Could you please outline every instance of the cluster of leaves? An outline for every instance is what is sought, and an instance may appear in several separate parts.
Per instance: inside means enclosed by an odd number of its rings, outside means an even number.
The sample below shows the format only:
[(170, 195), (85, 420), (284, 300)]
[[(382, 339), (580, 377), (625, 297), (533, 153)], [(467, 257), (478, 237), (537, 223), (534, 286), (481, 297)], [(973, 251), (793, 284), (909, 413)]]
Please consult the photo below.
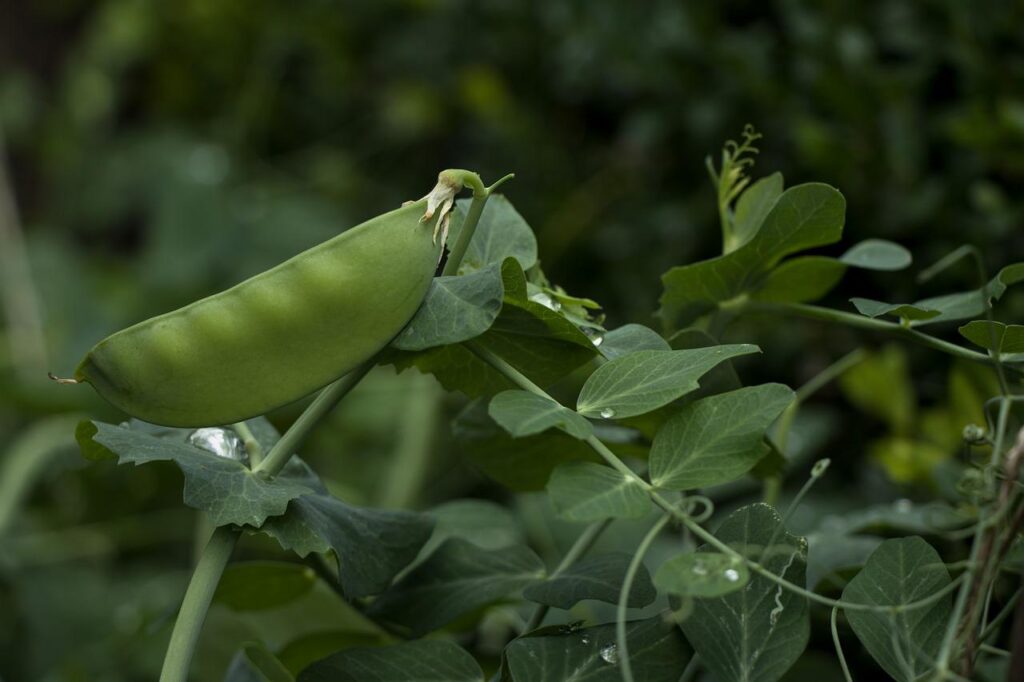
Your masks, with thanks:
[[(786, 526), (811, 484), (824, 475), (827, 461), (815, 466), (809, 482), (783, 515), (766, 502), (744, 505), (723, 519), (713, 534), (701, 527), (715, 505), (706, 497), (751, 476), (770, 485), (794, 469), (784, 444), (801, 397), (781, 383), (744, 386), (734, 364), (760, 351), (754, 344), (720, 344), (707, 332), (709, 320), (760, 304), (795, 307), (825, 295), (849, 267), (894, 270), (910, 264), (908, 252), (881, 239), (860, 243), (838, 258), (793, 254), (839, 240), (845, 216), (842, 194), (815, 182), (784, 190), (779, 174), (747, 183), (742, 166), (712, 176), (740, 189), (721, 191), (726, 254), (667, 272), (661, 314), (669, 328), (692, 325), (666, 338), (636, 323), (606, 330), (593, 302), (552, 286), (539, 268), (534, 233), (506, 199), (497, 195), (488, 205), (458, 275), (437, 278), (418, 314), (382, 358), (400, 369), (415, 368), (471, 400), (453, 426), (470, 459), (496, 480), (516, 490), (544, 489), (556, 515), (569, 523), (591, 523), (558, 566), (550, 571), (501, 509), (480, 501), (454, 502), (426, 513), (356, 507), (332, 495), (313, 471), (296, 457), (279, 476), (268, 477), (189, 442), (189, 431), (83, 422), (76, 433), (85, 456), (136, 464), (171, 460), (184, 474), (184, 503), (207, 513), (212, 522), (270, 536), (301, 557), (334, 555), (334, 565), (313, 565), (377, 633), (365, 647), (351, 637), (269, 648), (265, 642), (242, 648), (229, 671), (230, 680), (483, 680), (484, 672), (475, 658), (449, 638), (419, 639), (432, 633), (459, 633), (501, 602), (533, 606), (534, 614), (500, 650), (495, 679), (512, 682), (576, 679), (675, 680), (698, 661), (719, 680), (779, 680), (802, 656), (810, 638), (813, 603), (826, 602), (846, 612), (848, 624), (871, 657), (894, 679), (910, 682), (938, 664), (948, 671), (959, 620), (974, 613), (954, 612), (954, 589), (979, 578), (965, 572), (955, 581), (937, 551), (919, 536), (886, 539), (861, 532), (878, 524), (933, 534), (943, 528), (961, 528), (984, 513), (939, 505), (916, 516), (903, 508), (845, 517), (845, 525), (796, 536)], [(276, 607), (305, 597), (317, 581), (314, 572), (300, 564), (239, 565), (220, 587), (219, 600), (240, 610)], [(953, 296), (946, 316), (990, 314), (981, 324), (1000, 341), (988, 304), (1019, 279), (1016, 265), (1006, 268), (980, 292)], [(635, 551), (588, 554), (589, 544), (611, 524), (658, 518)], [(543, 628), (548, 609), (575, 610), (584, 601), (618, 606), (614, 622), (585, 625), (566, 620)], [(647, 550), (671, 519), (682, 524), (652, 578), (643, 564)], [(260, 418), (246, 424), (262, 450), (273, 446), (278, 434)], [(1015, 351), (989, 345), (997, 364), (1013, 367), (1022, 359)], [(837, 601), (815, 594), (819, 584), (831, 588), (854, 570)], [(468, 207), (460, 202), (452, 230), (457, 238)], [(910, 333), (913, 322), (902, 311), (895, 332)], [(553, 396), (576, 392), (574, 408)], [(863, 383), (847, 378), (852, 396)], [(984, 485), (964, 499), (977, 503)], [(1002, 434), (990, 448), (1000, 454)]]

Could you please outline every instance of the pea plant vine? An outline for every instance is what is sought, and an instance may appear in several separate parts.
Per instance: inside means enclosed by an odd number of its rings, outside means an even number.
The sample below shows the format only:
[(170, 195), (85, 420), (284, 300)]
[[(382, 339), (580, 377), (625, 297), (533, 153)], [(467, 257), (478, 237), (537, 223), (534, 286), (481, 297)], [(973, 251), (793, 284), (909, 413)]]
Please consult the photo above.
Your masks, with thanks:
[[(185, 504), (203, 512), (213, 530), (198, 559), (170, 634), (161, 681), (187, 681), (211, 603), (254, 609), (279, 606), (308, 592), (313, 582), (328, 582), (366, 626), (359, 636), (288, 642), (253, 641), (237, 653), (225, 680), (523, 682), (712, 680), (775, 682), (802, 658), (813, 634), (834, 643), (833, 667), (851, 681), (851, 651), (873, 672), (899, 680), (970, 680), (995, 665), (1024, 676), (1024, 611), (1019, 612), (1024, 500), (1019, 478), (1024, 448), (1024, 326), (999, 322), (994, 307), (1009, 287), (1024, 280), (1024, 262), (1006, 266), (990, 278), (983, 255), (966, 246), (921, 273), (929, 281), (966, 258), (978, 274), (977, 288), (902, 304), (852, 297), (852, 311), (814, 305), (833, 291), (850, 268), (895, 272), (911, 266), (911, 255), (895, 243), (869, 238), (836, 257), (804, 252), (841, 241), (846, 205), (839, 190), (817, 182), (785, 187), (781, 174), (751, 177), (759, 135), (749, 128), (708, 165), (718, 205), (723, 254), (665, 272), (657, 325), (610, 325), (595, 302), (552, 285), (540, 268), (534, 234), (510, 201), (467, 171), (460, 175), (474, 196), (454, 204), (447, 259), (411, 322), (380, 353), (325, 388), (282, 435), (263, 417), (197, 429), (159, 427), (135, 420), (118, 425), (83, 421), (75, 434), (85, 457), (137, 464), (167, 459), (182, 469)], [(800, 317), (925, 347), (992, 377), (993, 392), (973, 405), (982, 423), (953, 423), (959, 445), (952, 498), (920, 509), (906, 501), (860, 510), (802, 536), (793, 524), (814, 486), (829, 476), (830, 460), (795, 445), (805, 409), (820, 389), (837, 382), (872, 410), (887, 402), (899, 345), (884, 354), (856, 348), (795, 390), (781, 383), (744, 384), (762, 349), (751, 343), (720, 343), (744, 322)], [(426, 374), (465, 403), (451, 429), (472, 464), (513, 491), (543, 490), (553, 514), (578, 532), (566, 551), (547, 565), (490, 501), (464, 500), (421, 511), (362, 508), (341, 500), (299, 455), (310, 432), (379, 364)], [(256, 535), (273, 538), (294, 562), (230, 562), (238, 541)], [(618, 529), (630, 544), (629, 551), (603, 551), (603, 542)], [(926, 331), (956, 321), (963, 344)], [(900, 444), (915, 443), (913, 422), (900, 418)], [(892, 464), (895, 450), (883, 443), (878, 456)]]

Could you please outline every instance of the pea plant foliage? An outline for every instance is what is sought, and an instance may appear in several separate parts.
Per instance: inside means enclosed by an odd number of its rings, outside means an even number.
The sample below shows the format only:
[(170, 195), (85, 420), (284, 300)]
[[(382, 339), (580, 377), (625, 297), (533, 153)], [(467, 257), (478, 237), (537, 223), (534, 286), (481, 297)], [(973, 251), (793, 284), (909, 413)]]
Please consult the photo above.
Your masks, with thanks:
[[(449, 227), (447, 258), (415, 315), (383, 351), (325, 388), (291, 427), (280, 434), (264, 416), (203, 429), (158, 427), (141, 421), (79, 424), (76, 435), (85, 458), (138, 465), (165, 459), (182, 470), (184, 504), (202, 512), (215, 529), (198, 561), (170, 634), (161, 680), (187, 681), (211, 603), (246, 612), (285, 608), (326, 585), (337, 598), (338, 623), (331, 632), (257, 639), (238, 649), (223, 680), (403, 682), (674, 682), (701, 678), (721, 682), (775, 682), (812, 663), (835, 679), (1000, 679), (1024, 645), (1010, 630), (1019, 595), (1024, 497), (1018, 480), (1024, 446), (1021, 374), (1024, 369), (1024, 326), (998, 320), (1000, 298), (1024, 277), (1024, 263), (1010, 263), (990, 276), (983, 255), (966, 246), (921, 273), (935, 280), (964, 258), (977, 272), (977, 287), (906, 302), (834, 294), (848, 270), (895, 272), (912, 267), (910, 252), (881, 238), (840, 247), (847, 207), (839, 189), (815, 181), (787, 187), (780, 173), (753, 177), (758, 135), (750, 128), (707, 164), (720, 215), (721, 255), (666, 271), (657, 314), (648, 324), (612, 324), (593, 301), (552, 284), (542, 271), (535, 236), (510, 199), (466, 173), (473, 198), (456, 201)], [(771, 348), (758, 346), (757, 325), (788, 323), (798, 317), (849, 329), (850, 336), (949, 357), (991, 377), (994, 390), (972, 406), (983, 421), (951, 425), (964, 430), (958, 456), (946, 463), (949, 483), (930, 505), (870, 503), (808, 522), (801, 510), (830, 476), (828, 453), (815, 444), (811, 404), (817, 391), (838, 382), (853, 395), (879, 354), (861, 348), (833, 361), (801, 387), (750, 379), (765, 374)], [(340, 496), (301, 457), (306, 434), (377, 364), (431, 376), (462, 406), (450, 429), (465, 462), (507, 489), (508, 507), (483, 499), (454, 500), (422, 510), (363, 508)], [(551, 517), (563, 539), (546, 545), (527, 537), (517, 499)], [(281, 546), (274, 561), (231, 561), (237, 544), (258, 537)], [(884, 371), (865, 404), (878, 411), (897, 389)], [(814, 304), (825, 297), (850, 303), (826, 307)]]

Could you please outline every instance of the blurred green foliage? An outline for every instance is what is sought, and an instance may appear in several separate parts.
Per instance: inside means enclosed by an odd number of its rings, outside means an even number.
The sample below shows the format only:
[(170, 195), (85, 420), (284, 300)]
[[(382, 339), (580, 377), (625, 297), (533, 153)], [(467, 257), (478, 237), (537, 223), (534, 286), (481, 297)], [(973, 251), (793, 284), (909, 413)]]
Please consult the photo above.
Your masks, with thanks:
[[(980, 5), (949, 0), (869, 2), (690, 2), (395, 0), (330, 1), (208, 0), (39, 0), (5, 5), (0, 26), (0, 133), (33, 278), (5, 266), (6, 301), (38, 303), (44, 339), (37, 344), (15, 332), (24, 319), (6, 318), (0, 352), (0, 447), (10, 448), (31, 423), (47, 415), (75, 411), (116, 420), (110, 408), (83, 392), (70, 393), (43, 381), (45, 370), (67, 375), (82, 352), (112, 330), (225, 287), (370, 216), (427, 192), (441, 167), (470, 167), (489, 180), (513, 170), (518, 176), (506, 189), (538, 235), (545, 272), (570, 292), (600, 300), (613, 323), (650, 322), (665, 269), (712, 255), (719, 246), (715, 198), (701, 160), (750, 122), (766, 135), (753, 174), (781, 169), (789, 184), (816, 179), (840, 187), (848, 202), (846, 245), (871, 236), (900, 241), (925, 266), (966, 241), (980, 246), (992, 271), (1024, 252), (1024, 5), (1007, 0)], [(115, 468), (80, 464), (67, 433), (0, 549), (0, 604), (0, 677), (13, 680), (152, 680), (189, 563), (194, 517), (180, 510), (180, 476), (172, 467)], [(421, 506), (455, 496), (499, 494), (454, 455), (447, 427), (422, 433), (420, 420), (401, 426), (406, 408), (451, 416), (463, 405), (428, 382), (415, 386), (381, 372), (344, 405), (306, 449), (330, 485), (358, 503)], [(850, 347), (854, 334), (796, 322), (734, 328), (729, 336), (765, 347), (765, 375), (797, 385)], [(894, 360), (924, 379), (902, 389), (886, 419), (845, 416), (879, 437), (919, 437), (934, 414), (959, 408), (950, 367), (914, 349)], [(259, 627), (221, 609), (213, 614), (210, 639), (231, 632), (201, 654), (202, 670), (221, 671), (239, 643)], [(903, 275), (855, 274), (846, 290), (893, 301), (928, 295)], [(524, 522), (535, 545), (557, 549), (559, 533), (527, 500)], [(867, 456), (857, 442), (835, 437), (840, 451), (830, 456), (853, 471)], [(427, 460), (416, 481), (388, 476), (389, 463)], [(975, 284), (966, 264), (934, 285), (939, 292)], [(888, 485), (876, 470), (863, 475), (871, 498)], [(1024, 315), (1019, 292), (1003, 301), (1007, 319)], [(246, 550), (254, 558), (274, 555), (256, 540)]]

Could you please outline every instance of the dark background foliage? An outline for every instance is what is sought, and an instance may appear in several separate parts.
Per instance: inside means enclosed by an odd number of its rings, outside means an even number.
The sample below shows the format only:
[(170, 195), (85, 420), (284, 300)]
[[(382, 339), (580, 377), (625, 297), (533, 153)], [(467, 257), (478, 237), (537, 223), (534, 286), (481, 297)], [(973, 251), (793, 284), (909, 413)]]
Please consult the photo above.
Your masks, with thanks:
[[(967, 3), (949, 0), (867, 2), (481, 1), (182, 0), (170, 4), (131, 0), (5, 2), (0, 9), (0, 128), (34, 284), (5, 262), (8, 309), (40, 309), (44, 338), (19, 337), (9, 316), (0, 357), (0, 431), (8, 442), (45, 416), (78, 410), (118, 420), (100, 401), (42, 382), (46, 369), (68, 375), (82, 352), (112, 330), (232, 284), (399, 202), (424, 194), (445, 166), (475, 169), (488, 181), (514, 170), (507, 192), (538, 234), (543, 267), (554, 282), (602, 302), (613, 326), (634, 321), (653, 325), (662, 271), (714, 255), (720, 246), (714, 197), (703, 162), (749, 122), (765, 134), (754, 175), (781, 169), (789, 184), (818, 179), (841, 188), (848, 201), (846, 244), (874, 236), (898, 241), (914, 251), (917, 269), (966, 242), (983, 248), (991, 271), (1024, 253), (1024, 32), (1020, 2)], [(0, 601), (0, 643), (0, 674), (16, 679), (147, 679), (160, 651), (159, 633), (187, 574), (192, 516), (178, 511), (179, 483), (172, 469), (83, 466), (70, 448), (48, 470), (4, 551)], [(393, 444), (395, 379), (382, 377), (310, 444), (326, 470), (346, 471), (335, 485), (366, 502), (383, 500), (374, 483)], [(752, 373), (796, 385), (853, 346), (855, 335), (810, 323), (738, 324), (728, 336), (761, 344), (767, 352)], [(436, 452), (413, 505), (459, 495), (501, 495), (451, 455), (446, 427), (426, 436)], [(975, 276), (966, 266), (921, 289), (907, 273), (850, 276), (830, 303), (846, 309), (849, 294), (901, 301), (972, 285)], [(913, 349), (922, 401), (943, 400), (948, 362)], [(834, 437), (831, 456), (856, 474), (863, 450), (848, 438)], [(850, 429), (886, 430), (869, 417), (846, 415)], [(1020, 319), (1023, 302), (1008, 296), (1003, 316)]]

